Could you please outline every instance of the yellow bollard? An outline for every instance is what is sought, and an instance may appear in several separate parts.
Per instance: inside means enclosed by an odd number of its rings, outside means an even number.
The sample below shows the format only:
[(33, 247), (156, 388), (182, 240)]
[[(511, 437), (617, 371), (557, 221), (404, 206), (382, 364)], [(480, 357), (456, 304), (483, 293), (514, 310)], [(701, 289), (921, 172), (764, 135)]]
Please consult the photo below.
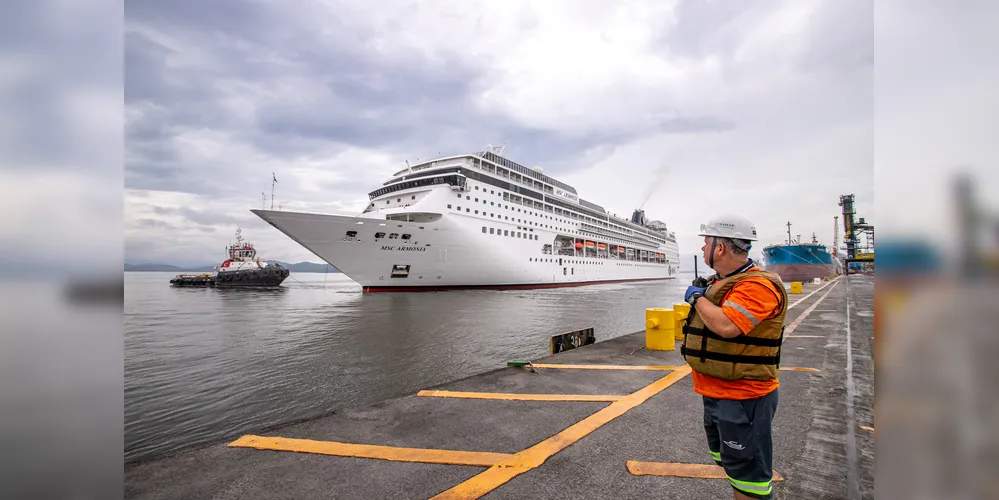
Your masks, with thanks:
[(657, 308), (648, 308), (646, 311), (646, 348), (650, 350), (671, 351), (675, 349), (675, 337), (674, 333), (675, 325), (675, 315), (673, 309)]
[(800, 282), (791, 282), (790, 285), (790, 293), (793, 294), (801, 294), (802, 292), (802, 283)]
[(674, 332), (675, 340), (682, 341), (683, 337), (682, 327), (686, 320), (691, 310), (691, 305), (686, 303), (678, 303), (673, 305), (673, 307), (675, 314), (675, 328)]

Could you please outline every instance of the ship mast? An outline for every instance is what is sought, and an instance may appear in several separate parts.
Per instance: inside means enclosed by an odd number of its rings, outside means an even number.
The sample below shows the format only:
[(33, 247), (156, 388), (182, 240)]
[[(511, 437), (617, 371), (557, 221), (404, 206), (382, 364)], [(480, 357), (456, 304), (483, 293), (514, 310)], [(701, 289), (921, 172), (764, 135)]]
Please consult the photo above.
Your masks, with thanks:
[(273, 210), (274, 200), (274, 188), (276, 183), (277, 183), (276, 179), (276, 175), (272, 172), (272, 185), (271, 206), (271, 210)]
[(792, 224), (788, 221), (786, 225), (787, 225), (788, 231), (787, 229), (788, 239), (788, 245), (791, 245), (792, 243), (791, 237), (791, 233), (790, 229)]

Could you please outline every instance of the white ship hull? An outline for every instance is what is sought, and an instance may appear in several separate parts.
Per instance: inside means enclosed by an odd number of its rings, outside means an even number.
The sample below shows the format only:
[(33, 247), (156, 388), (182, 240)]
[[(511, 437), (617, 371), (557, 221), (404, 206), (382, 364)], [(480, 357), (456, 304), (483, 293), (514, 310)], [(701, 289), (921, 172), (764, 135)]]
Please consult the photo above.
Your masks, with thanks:
[[(587, 237), (578, 221), (503, 200), (512, 193), (469, 180), (467, 185), (453, 186), (439, 184), (415, 186), (410, 189), (396, 189), (385, 195), (372, 194), (372, 205), (363, 213), (355, 215), (322, 214), (276, 210), (251, 210), (257, 215), (362, 286), (364, 291), (421, 291), (476, 288), (545, 288), (619, 282), (672, 279), (679, 272), (677, 247), (672, 236), (661, 235), (662, 245), (628, 248), (629, 255), (612, 253), (615, 244), (626, 245), (626, 240)], [(593, 246), (577, 250), (563, 248), (574, 255), (559, 255), (559, 248), (568, 240)], [(639, 257), (644, 248), (648, 257)]]
[[(468, 227), (452, 218), (444, 218), (432, 223), (404, 222), (364, 217), (268, 210), (252, 210), (260, 217), (362, 286), (365, 292), (388, 291), (437, 290), (461, 288), (540, 288), (676, 278), (676, 265), (541, 254), (539, 242), (482, 234), (479, 225)], [(413, 234), (410, 241), (373, 239), (374, 232), (391, 232)], [(355, 239), (345, 238), (344, 234), (352, 229), (359, 232)], [(392, 273), (396, 266), (409, 266), (405, 272)]]

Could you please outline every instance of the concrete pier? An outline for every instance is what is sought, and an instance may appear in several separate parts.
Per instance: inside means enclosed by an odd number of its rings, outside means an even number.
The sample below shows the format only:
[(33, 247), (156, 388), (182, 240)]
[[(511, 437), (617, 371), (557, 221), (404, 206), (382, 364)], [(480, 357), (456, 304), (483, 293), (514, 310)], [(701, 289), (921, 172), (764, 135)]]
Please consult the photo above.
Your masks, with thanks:
[[(701, 397), (693, 392), (689, 369), (678, 352), (646, 350), (645, 330), (609, 340), (590, 345), (533, 361), (533, 368), (506, 367), (381, 403), (243, 436), (150, 461), (125, 465), (125, 496), (138, 499), (225, 498), (636, 498), (705, 499), (731, 498), (731, 489), (720, 468), (713, 465), (703, 430)], [(873, 277), (849, 276), (818, 284), (805, 284), (801, 294), (792, 294), (781, 360), (779, 404), (774, 423), (774, 498), (799, 499), (873, 498)]]

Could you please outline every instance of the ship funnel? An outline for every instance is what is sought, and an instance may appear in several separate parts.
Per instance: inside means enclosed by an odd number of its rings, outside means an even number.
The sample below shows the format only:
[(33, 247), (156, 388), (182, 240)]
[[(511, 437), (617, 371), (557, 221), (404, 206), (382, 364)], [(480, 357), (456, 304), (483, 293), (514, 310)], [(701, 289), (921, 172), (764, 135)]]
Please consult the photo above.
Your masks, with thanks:
[(636, 209), (633, 214), (631, 218), (632, 223), (644, 226), (646, 223), (645, 214), (644, 210), (640, 209)]

